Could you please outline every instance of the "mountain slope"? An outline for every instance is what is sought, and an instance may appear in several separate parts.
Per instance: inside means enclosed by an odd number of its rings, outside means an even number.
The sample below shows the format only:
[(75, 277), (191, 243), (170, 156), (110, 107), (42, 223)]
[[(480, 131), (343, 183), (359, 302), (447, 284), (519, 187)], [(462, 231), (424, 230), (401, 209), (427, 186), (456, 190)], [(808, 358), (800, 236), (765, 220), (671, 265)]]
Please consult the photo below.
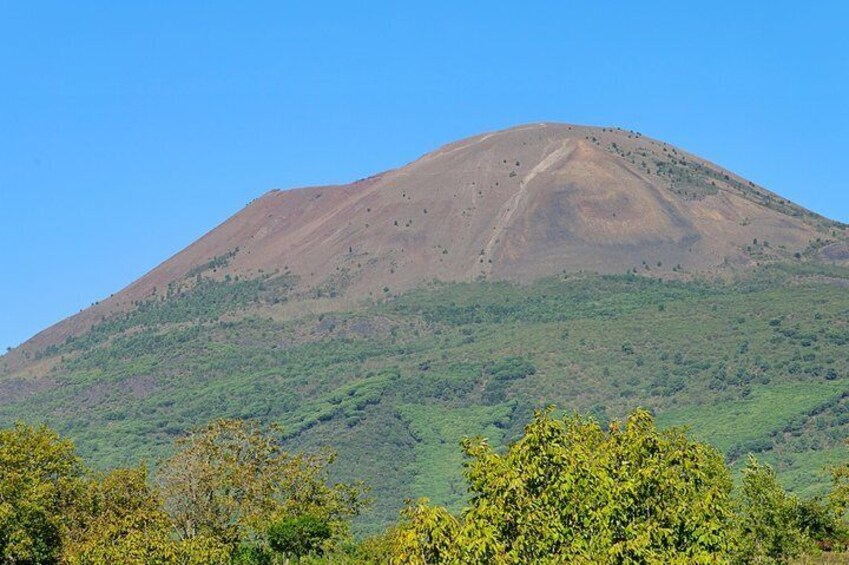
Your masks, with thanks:
[[(102, 317), (133, 308), (137, 302), (190, 286), (195, 275), (250, 278), (272, 273), (286, 273), (295, 285), (291, 297), (345, 296), (348, 302), (410, 289), (432, 280), (469, 281), (482, 277), (492, 280), (528, 281), (563, 272), (621, 273), (650, 266), (653, 274), (711, 271), (724, 264), (745, 265), (768, 256), (782, 257), (805, 250), (812, 242), (842, 239), (842, 228), (714, 165), (664, 143), (625, 130), (540, 123), (478, 136), (446, 146), (404, 167), (348, 185), (270, 192), (254, 201), (229, 220), (116, 295), (42, 333), (7, 358), (8, 366), (20, 367), (30, 355), (85, 331)], [(844, 248), (832, 250), (840, 260), (848, 255)]]

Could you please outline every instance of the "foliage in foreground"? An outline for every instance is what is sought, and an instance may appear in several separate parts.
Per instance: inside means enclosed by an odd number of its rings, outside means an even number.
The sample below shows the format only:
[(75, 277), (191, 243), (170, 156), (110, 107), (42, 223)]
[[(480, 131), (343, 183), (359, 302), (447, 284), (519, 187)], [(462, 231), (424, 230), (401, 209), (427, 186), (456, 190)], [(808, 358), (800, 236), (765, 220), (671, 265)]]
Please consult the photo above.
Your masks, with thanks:
[(494, 449), (482, 438), (463, 440), (470, 503), (460, 516), (424, 500), (406, 507), (399, 523), (380, 536), (356, 543), (349, 534), (349, 522), (367, 503), (361, 484), (329, 484), (326, 470), (333, 456), (325, 452), (297, 454), (283, 450), (279, 430), (244, 421), (218, 420), (178, 441), (175, 455), (159, 463), (155, 477), (149, 477), (145, 466), (95, 473), (82, 467), (71, 444), (45, 427), (35, 428), (21, 424), (0, 432), (0, 563), (19, 565), (267, 565), (286, 564), (389, 565), (726, 564), (808, 563), (820, 548), (845, 548), (848, 537), (845, 523), (848, 465), (834, 470), (835, 487), (829, 499), (801, 500), (782, 490), (771, 467), (750, 458), (738, 493), (734, 492), (731, 473), (717, 449), (689, 439), (681, 429), (658, 430), (650, 413), (638, 409), (623, 423), (612, 422), (606, 430), (594, 420), (575, 416), (556, 418), (552, 409), (537, 412), (521, 438), (502, 452)]
[(18, 423), (14, 428), (0, 430), (0, 552), (5, 563), (47, 563), (53, 559), (62, 540), (67, 538), (71, 527), (70, 514), (78, 505), (84, 493), (83, 468), (69, 441), (60, 439), (56, 433), (44, 427), (35, 428)]
[(146, 467), (117, 469), (103, 475), (85, 470), (74, 454), (72, 445), (49, 430), (22, 425), (0, 432), (0, 563), (20, 565), (61, 564), (74, 565), (212, 565), (219, 564), (268, 565), (309, 554), (319, 556), (336, 551), (348, 541), (348, 519), (359, 512), (366, 500), (361, 485), (330, 485), (327, 480), (327, 466), (332, 460), (332, 454), (291, 454), (281, 449), (279, 434), (266, 432), (251, 422), (219, 420), (179, 441), (177, 453), (161, 463), (155, 480), (149, 480)]
[(576, 563), (629, 563), (634, 562), (705, 563), (732, 552), (731, 476), (718, 452), (709, 447), (688, 441), (680, 431), (657, 432), (649, 414), (639, 410), (621, 427), (613, 425), (607, 433), (594, 422), (577, 418), (553, 419), (546, 413), (539, 414), (526, 430), (526, 435), (501, 456), (483, 441), (467, 442), (464, 449), (471, 460), (466, 472), (472, 493), (471, 505), (460, 521), (424, 504), (406, 511), (411, 526), (403, 530), (403, 549), (395, 563), (474, 563), (511, 564), (563, 562)]
[(711, 447), (688, 440), (680, 429), (658, 431), (649, 412), (635, 411), (622, 426), (614, 422), (606, 432), (595, 421), (572, 417), (554, 419), (549, 411), (537, 413), (522, 438), (500, 455), (480, 439), (464, 443), (467, 459), (466, 474), (472, 502), (459, 518), (424, 501), (408, 507), (396, 537), (392, 565), (555, 564), (617, 564), (782, 563), (806, 553), (817, 551), (816, 543), (845, 544), (846, 529), (840, 518), (846, 507), (824, 504), (821, 500), (800, 501), (782, 490), (772, 469), (751, 458), (745, 471), (740, 493), (734, 498), (730, 472), (719, 453)]

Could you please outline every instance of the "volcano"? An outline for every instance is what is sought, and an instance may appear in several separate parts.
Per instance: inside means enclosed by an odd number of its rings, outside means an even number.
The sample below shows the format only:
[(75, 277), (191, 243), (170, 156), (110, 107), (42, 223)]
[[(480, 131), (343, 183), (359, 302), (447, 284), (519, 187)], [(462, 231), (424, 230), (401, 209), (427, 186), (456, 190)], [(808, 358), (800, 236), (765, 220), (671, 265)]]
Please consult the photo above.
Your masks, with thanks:
[(85, 332), (98, 321), (192, 284), (197, 275), (226, 280), (285, 274), (292, 285), (289, 303), (319, 298), (347, 306), (361, 299), (378, 299), (436, 281), (502, 280), (524, 282), (561, 273), (591, 272), (604, 274), (634, 272), (655, 276), (703, 273), (792, 257), (816, 246), (818, 254), (834, 262), (849, 259), (841, 225), (811, 212), (727, 170), (673, 146), (627, 129), (540, 123), (479, 135), (444, 146), (405, 166), (345, 185), (268, 191), (218, 227), (123, 290), (92, 307), (44, 331), (7, 356), (6, 367), (19, 367), (37, 352)]

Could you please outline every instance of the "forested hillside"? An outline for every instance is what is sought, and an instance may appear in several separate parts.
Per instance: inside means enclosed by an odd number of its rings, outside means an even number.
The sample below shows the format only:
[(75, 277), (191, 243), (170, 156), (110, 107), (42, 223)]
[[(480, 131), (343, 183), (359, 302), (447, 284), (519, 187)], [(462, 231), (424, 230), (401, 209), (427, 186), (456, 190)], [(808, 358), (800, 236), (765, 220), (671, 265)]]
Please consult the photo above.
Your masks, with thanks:
[(340, 456), (331, 474), (339, 480), (361, 479), (372, 486), (375, 503), (356, 523), (356, 531), (376, 531), (395, 518), (405, 499), (425, 496), (456, 511), (466, 500), (458, 441), (481, 433), (496, 445), (516, 439), (536, 408), (555, 403), (567, 414), (575, 409), (605, 422), (642, 406), (656, 413), (660, 426), (687, 424), (693, 436), (719, 447), (732, 467), (739, 470), (749, 452), (774, 465), (784, 485), (804, 495), (820, 492), (830, 481), (821, 469), (846, 456), (842, 442), (849, 434), (849, 291), (849, 270), (813, 264), (802, 258), (794, 263), (776, 264), (722, 279), (660, 280), (632, 274), (616, 276), (566, 275), (523, 285), (495, 282), (435, 285), (344, 311), (321, 313), (321, 299), (312, 302), (317, 314), (283, 315), (291, 282), (284, 276), (219, 281), (196, 274), (193, 288), (137, 304), (133, 311), (104, 319), (90, 333), (43, 352), (33, 363), (41, 371), (0, 378), (0, 422), (44, 421), (75, 441), (86, 462), (103, 469), (168, 455), (174, 440), (198, 424), (217, 418), (253, 418), (282, 425), (290, 449), (333, 446)]

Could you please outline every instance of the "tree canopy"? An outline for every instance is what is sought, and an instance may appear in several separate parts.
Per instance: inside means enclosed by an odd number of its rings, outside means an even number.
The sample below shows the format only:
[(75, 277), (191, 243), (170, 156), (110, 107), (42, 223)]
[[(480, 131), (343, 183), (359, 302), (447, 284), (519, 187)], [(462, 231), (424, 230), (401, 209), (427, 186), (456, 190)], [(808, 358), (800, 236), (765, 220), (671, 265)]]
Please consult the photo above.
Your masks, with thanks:
[(329, 479), (330, 452), (292, 453), (282, 448), (280, 429), (253, 421), (216, 420), (179, 440), (171, 457), (159, 462), (152, 478), (145, 465), (102, 472), (88, 470), (75, 455), (73, 445), (45, 427), (20, 425), (0, 431), (0, 563), (11, 565), (316, 565), (389, 565), (722, 564), (779, 564), (822, 549), (846, 548), (849, 537), (845, 521), (848, 465), (834, 469), (835, 487), (829, 497), (801, 499), (782, 489), (772, 468), (750, 457), (736, 491), (729, 468), (715, 448), (689, 439), (681, 428), (658, 429), (651, 414), (641, 409), (607, 427), (578, 415), (559, 417), (550, 409), (537, 411), (522, 437), (503, 450), (494, 449), (481, 437), (462, 441), (469, 504), (459, 516), (424, 499), (407, 506), (398, 524), (381, 535), (357, 542), (350, 534), (349, 521), (368, 503), (362, 484), (332, 484)]
[(62, 538), (67, 536), (70, 525), (70, 515), (79, 502), (84, 492), (83, 474), (84, 469), (70, 441), (61, 439), (56, 433), (45, 427), (33, 427), (19, 423), (12, 428), (0, 430), (0, 554), (4, 562), (18, 564), (47, 564), (57, 562)]
[(679, 429), (657, 431), (650, 413), (638, 410), (621, 426), (614, 423), (606, 432), (595, 422), (578, 417), (554, 418), (550, 410), (538, 412), (521, 439), (500, 455), (481, 439), (467, 441), (463, 447), (469, 458), (465, 473), (471, 493), (470, 506), (459, 519), (424, 503), (406, 509), (407, 522), (399, 533), (399, 551), (393, 563), (439, 564), (610, 563), (711, 563), (733, 551), (732, 479), (719, 453), (711, 447), (689, 441)]

